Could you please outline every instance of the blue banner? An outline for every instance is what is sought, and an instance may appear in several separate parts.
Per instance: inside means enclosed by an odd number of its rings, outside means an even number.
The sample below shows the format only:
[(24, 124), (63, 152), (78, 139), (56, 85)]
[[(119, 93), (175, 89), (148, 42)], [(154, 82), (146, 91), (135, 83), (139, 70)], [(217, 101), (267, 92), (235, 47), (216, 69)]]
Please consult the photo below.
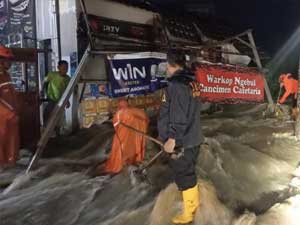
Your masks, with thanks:
[(124, 55), (118, 55), (111, 59), (108, 59), (110, 67), (109, 70), (109, 78), (111, 85), (111, 93), (113, 97), (120, 97), (130, 95), (144, 95), (155, 91), (161, 88), (165, 85), (164, 78), (165, 69), (166, 61), (164, 54), (156, 53), (160, 56), (154, 56), (152, 52), (145, 55), (145, 52), (140, 54)]

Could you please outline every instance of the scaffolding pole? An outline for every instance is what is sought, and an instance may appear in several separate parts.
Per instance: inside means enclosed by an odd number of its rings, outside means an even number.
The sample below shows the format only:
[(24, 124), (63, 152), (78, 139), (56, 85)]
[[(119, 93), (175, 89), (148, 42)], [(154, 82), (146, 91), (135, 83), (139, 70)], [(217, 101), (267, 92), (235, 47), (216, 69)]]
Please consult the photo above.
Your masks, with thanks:
[(85, 2), (84, 0), (80, 0), (80, 4), (82, 11), (84, 19), (87, 29), (87, 33), (89, 41), (89, 43), (91, 47), (91, 49), (94, 49), (93, 42), (92, 34), (90, 26), (88, 21), (88, 17), (86, 7)]
[(43, 132), (39, 141), (37, 145), (37, 148), (35, 153), (25, 173), (29, 173), (32, 168), (34, 167), (41, 156), (48, 142), (50, 137), (54, 130), (58, 122), (65, 110), (65, 107), (70, 97), (73, 92), (75, 87), (80, 79), (81, 72), (84, 67), (85, 66), (88, 59), (89, 53), (89, 47), (88, 47), (85, 52), (76, 70), (74, 75), (71, 79), (63, 95), (58, 103), (52, 112), (51, 115), (44, 132)]

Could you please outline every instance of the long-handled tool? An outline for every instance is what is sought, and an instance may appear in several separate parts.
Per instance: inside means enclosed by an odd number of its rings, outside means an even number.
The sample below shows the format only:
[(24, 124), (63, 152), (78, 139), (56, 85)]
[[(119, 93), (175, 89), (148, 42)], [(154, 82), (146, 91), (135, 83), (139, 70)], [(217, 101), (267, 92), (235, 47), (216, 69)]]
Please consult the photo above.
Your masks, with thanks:
[(282, 110), (280, 106), (279, 105), (279, 100), (281, 96), (282, 88), (281, 84), (280, 87), (276, 103), (275, 108), (274, 112), (275, 110), (275, 115), (278, 116), (280, 111), (281, 114), (282, 112)]
[(146, 180), (150, 181), (149, 180), (146, 175), (146, 169), (147, 169), (154, 164), (159, 157), (164, 153), (164, 146), (162, 142), (152, 137), (137, 129), (126, 124), (122, 122), (120, 122), (120, 126), (121, 125), (139, 134), (140, 134), (149, 140), (152, 141), (160, 146), (162, 150), (155, 155), (151, 160), (144, 165), (134, 171), (133, 172), (138, 175), (142, 177), (145, 181)]
[(280, 84), (280, 88), (279, 92), (276, 103), (278, 103), (281, 95), (282, 90), (282, 86)]
[(137, 129), (122, 122), (119, 122), (119, 124), (139, 134), (140, 134), (146, 138), (161, 146), (162, 147), (164, 147), (163, 143), (157, 139), (154, 138), (141, 131)]

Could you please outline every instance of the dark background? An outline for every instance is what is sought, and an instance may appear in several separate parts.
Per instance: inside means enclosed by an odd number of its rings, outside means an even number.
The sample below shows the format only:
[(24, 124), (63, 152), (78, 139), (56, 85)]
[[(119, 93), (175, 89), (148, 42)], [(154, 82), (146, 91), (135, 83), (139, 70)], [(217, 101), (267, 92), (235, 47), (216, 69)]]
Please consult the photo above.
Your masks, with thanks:
[(300, 42), (300, 33), (299, 36), (299, 40), (294, 40), (294, 44), (297, 44), (291, 50), (286, 48), (283, 52), (288, 55), (284, 56), (278, 55), (282, 61), (276, 60), (275, 55), (280, 50), (293, 34), (300, 25), (300, 0), (150, 0), (150, 2), (162, 8), (178, 13), (182, 10), (188, 11), (185, 6), (191, 4), (194, 8), (198, 6), (199, 8), (207, 6), (212, 8), (209, 15), (204, 15), (213, 19), (217, 19), (229, 25), (235, 32), (240, 32), (249, 28), (253, 28), (257, 45), (270, 57), (269, 61), (273, 62), (263, 65), (269, 68), (270, 72), (269, 76), (275, 79), (280, 73), (287, 72), (291, 72), (297, 77), (297, 70), (298, 70), (300, 47), (298, 42)]
[[(300, 51), (300, 0), (145, 0), (154, 5), (160, 10), (164, 10), (179, 15), (184, 14), (188, 16), (192, 14), (199, 17), (204, 21), (209, 20), (216, 21), (211, 24), (221, 24), (228, 27), (236, 34), (244, 31), (252, 28), (256, 44), (263, 59), (263, 65), (267, 70), (266, 75), (273, 97), (277, 98), (279, 91), (278, 77), (283, 73), (292, 73), (294, 78), (298, 79), (298, 74)], [(216, 27), (214, 31), (218, 31), (220, 27)]]

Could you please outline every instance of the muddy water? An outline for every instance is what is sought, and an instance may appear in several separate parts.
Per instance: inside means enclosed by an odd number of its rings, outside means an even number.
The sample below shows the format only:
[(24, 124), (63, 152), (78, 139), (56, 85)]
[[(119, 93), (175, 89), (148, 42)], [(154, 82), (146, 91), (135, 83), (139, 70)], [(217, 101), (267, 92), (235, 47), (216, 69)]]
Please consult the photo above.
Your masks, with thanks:
[[(293, 125), (287, 121), (279, 120), (275, 118), (263, 119), (261, 108), (252, 109), (247, 108), (237, 109), (233, 112), (204, 117), (203, 128), (206, 140), (202, 146), (198, 161), (197, 171), (199, 179), (200, 206), (196, 213), (194, 225), (293, 225), (299, 224), (300, 207), (299, 184), (296, 177), (300, 175), (298, 164), (300, 160), (300, 143), (291, 137)], [(81, 165), (75, 165), (73, 160), (77, 162), (102, 161), (107, 153), (113, 132), (111, 127), (104, 125), (104, 127), (93, 128), (67, 140), (61, 140), (59, 146), (52, 143), (52, 147), (47, 152), (49, 159), (43, 159), (40, 164), (40, 170), (6, 195), (0, 194), (0, 224), (7, 225), (27, 224), (34, 225), (46, 224), (83, 225), (169, 225), (172, 217), (182, 209), (181, 196), (175, 185), (171, 183), (171, 175), (164, 159), (160, 160), (155, 166), (148, 170), (151, 185), (139, 181), (133, 186), (126, 168), (120, 175), (112, 177), (100, 177), (92, 178), (84, 174), (88, 168)], [(0, 180), (9, 180), (25, 166), (19, 165), (18, 167), (0, 174)], [(156, 146), (149, 142), (147, 143), (147, 160), (160, 149)], [(65, 155), (58, 154), (65, 149), (69, 149)]]

